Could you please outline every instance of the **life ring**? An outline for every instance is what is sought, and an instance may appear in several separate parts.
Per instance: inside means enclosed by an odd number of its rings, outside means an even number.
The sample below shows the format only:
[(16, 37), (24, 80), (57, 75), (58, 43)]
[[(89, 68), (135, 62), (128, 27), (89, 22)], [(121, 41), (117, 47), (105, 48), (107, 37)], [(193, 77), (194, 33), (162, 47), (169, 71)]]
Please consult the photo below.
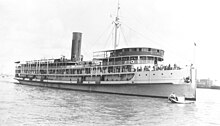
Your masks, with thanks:
[(134, 60), (131, 60), (130, 63), (133, 64), (134, 62)]

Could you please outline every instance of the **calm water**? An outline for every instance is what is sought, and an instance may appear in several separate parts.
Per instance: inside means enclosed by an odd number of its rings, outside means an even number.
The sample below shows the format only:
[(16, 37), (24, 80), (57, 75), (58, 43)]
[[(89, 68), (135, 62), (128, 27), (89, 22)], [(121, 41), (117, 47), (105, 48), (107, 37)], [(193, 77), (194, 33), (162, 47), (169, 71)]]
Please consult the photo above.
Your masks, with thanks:
[(121, 126), (148, 125), (200, 125), (220, 125), (220, 90), (200, 89), (197, 90), (197, 102), (194, 104), (174, 104), (168, 103), (166, 99), (140, 97), (116, 95), (95, 93), (81, 92), (66, 90), (62, 90), (47, 88), (19, 85), (13, 83), (11, 79), (1, 79), (0, 84), (0, 126), (5, 125), (9, 126), (16, 125), (52, 125), (63, 126), (67, 125), (84, 126), (113, 126), (117, 125)]

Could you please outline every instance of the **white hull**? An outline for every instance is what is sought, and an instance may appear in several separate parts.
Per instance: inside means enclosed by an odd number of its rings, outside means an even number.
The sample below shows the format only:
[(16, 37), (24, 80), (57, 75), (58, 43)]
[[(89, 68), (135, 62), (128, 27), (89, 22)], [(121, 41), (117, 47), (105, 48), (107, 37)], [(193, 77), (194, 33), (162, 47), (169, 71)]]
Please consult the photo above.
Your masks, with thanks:
[(44, 82), (36, 81), (22, 80), (18, 79), (18, 80), (20, 83), (21, 84), (34, 86), (38, 86), (54, 88), (62, 89), (75, 90), (85, 91), (94, 92), (111, 93), (116, 94), (131, 95), (140, 96), (155, 97), (166, 98), (173, 92), (175, 92), (177, 95), (184, 96), (188, 99), (192, 100), (196, 100), (195, 93), (194, 89), (192, 88), (190, 84), (175, 84), (163, 83), (143, 84), (134, 83), (132, 84), (106, 84), (77, 84), (71, 83), (51, 82)]

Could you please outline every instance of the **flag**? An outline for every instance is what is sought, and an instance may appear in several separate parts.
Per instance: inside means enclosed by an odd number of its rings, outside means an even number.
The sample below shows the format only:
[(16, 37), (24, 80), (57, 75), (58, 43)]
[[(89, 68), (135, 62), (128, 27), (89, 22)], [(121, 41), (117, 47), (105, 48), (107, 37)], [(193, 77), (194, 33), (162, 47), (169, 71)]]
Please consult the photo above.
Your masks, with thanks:
[(194, 41), (194, 46), (196, 46), (196, 43)]

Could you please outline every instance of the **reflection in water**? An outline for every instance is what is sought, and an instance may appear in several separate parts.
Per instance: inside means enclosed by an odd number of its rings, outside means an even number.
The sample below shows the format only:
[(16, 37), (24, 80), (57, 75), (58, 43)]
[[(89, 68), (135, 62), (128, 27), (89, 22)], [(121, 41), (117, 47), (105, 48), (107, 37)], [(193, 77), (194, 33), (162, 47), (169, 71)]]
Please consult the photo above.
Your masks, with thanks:
[(1, 86), (0, 91), (0, 124), (3, 125), (71, 125), (80, 125), (84, 126), (93, 125), (107, 126), (120, 125), (131, 125), (129, 126), (138, 125), (209, 125), (220, 125), (218, 118), (220, 115), (219, 106), (220, 102), (215, 100), (217, 96), (220, 97), (220, 91), (218, 90), (199, 89), (197, 92), (198, 100), (195, 104), (172, 104), (167, 102), (167, 99), (152, 98), (128, 96), (117, 95), (96, 93), (81, 92), (79, 91), (61, 90), (48, 88), (29, 86), (14, 84), (10, 82), (0, 82)]

